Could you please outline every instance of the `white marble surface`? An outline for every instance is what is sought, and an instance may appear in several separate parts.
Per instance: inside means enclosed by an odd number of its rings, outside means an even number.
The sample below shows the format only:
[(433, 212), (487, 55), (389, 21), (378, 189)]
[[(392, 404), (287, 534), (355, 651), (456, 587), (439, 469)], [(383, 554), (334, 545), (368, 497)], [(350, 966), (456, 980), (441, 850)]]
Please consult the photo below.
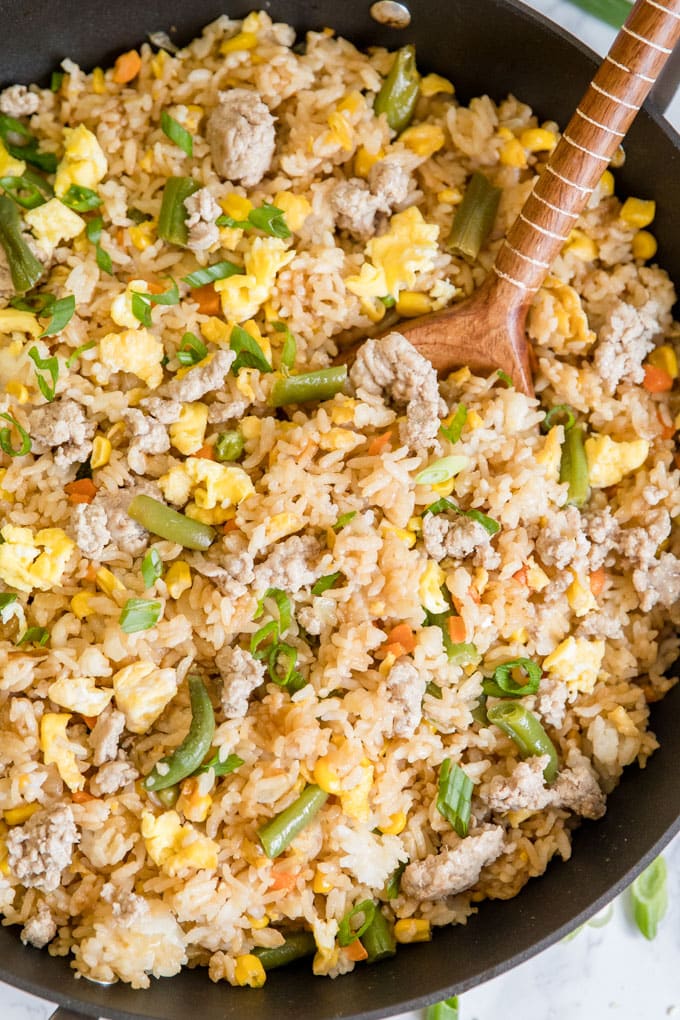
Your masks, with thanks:
[[(614, 902), (610, 920), (603, 927), (585, 926), (576, 936), (549, 949), (528, 962), (461, 997), (461, 1020), (499, 1020), (503, 1017), (521, 1015), (522, 1020), (663, 1020), (680, 1017), (680, 835), (665, 852), (669, 871), (670, 906), (656, 939), (650, 943), (638, 932), (631, 917), (628, 893)], [(524, 0), (530, 5), (572, 32), (597, 51), (605, 53), (616, 32), (561, 0)], [(0, 1020), (48, 1020), (54, 1006), (0, 982)], [(680, 131), (680, 93), (666, 114)], [(421, 1020), (423, 1013), (415, 1012), (403, 1015), (396, 1020)]]

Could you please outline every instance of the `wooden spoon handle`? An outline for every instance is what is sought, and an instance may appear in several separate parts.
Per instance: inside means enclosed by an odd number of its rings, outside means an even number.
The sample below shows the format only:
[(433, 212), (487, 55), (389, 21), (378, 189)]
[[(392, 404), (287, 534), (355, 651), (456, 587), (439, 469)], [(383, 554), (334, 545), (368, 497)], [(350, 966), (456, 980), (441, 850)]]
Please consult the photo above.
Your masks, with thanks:
[(526, 304), (541, 285), (550, 266), (568, 235), (680, 37), (680, 0), (638, 0), (578, 107), (499, 251), (494, 268), (499, 283), (506, 282), (506, 291), (515, 288), (515, 301)]

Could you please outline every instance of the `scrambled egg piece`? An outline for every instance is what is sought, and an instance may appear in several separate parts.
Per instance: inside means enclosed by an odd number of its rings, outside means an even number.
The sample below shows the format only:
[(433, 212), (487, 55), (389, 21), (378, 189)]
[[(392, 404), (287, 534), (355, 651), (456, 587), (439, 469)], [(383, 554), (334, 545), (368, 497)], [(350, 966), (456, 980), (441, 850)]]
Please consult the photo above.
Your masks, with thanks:
[(217, 867), (218, 853), (218, 846), (211, 838), (201, 835), (189, 822), (183, 825), (177, 812), (170, 810), (156, 817), (151, 812), (142, 812), (141, 829), (148, 854), (156, 865), (173, 878), (184, 868), (205, 869), (213, 870)]
[(0, 141), (0, 176), (10, 176), (19, 177), (23, 175), (26, 168), (25, 161), (14, 158)]
[(442, 594), (441, 589), (445, 582), (446, 576), (441, 567), (434, 561), (429, 561), (420, 577), (419, 586), (419, 596), (420, 602), (424, 609), (431, 613), (436, 614), (446, 612), (449, 607), (447, 602)]
[[(540, 449), (535, 453), (535, 462), (545, 467), (545, 475), (548, 480), (557, 481), (559, 477), (562, 449), (560, 438), (560, 431), (559, 426), (553, 426), (545, 437)], [(468, 420), (470, 416), (468, 413)]]
[(50, 699), (61, 707), (93, 717), (99, 716), (109, 704), (113, 695), (113, 689), (96, 688), (95, 677), (64, 677), (53, 682), (47, 691)]
[(595, 488), (605, 488), (619, 483), (625, 475), (640, 468), (649, 454), (649, 442), (643, 439), (618, 442), (603, 434), (594, 434), (585, 440), (585, 451), (587, 459), (590, 485)]
[(283, 191), (277, 193), (274, 199), (274, 205), (283, 211), (286, 224), (292, 232), (297, 232), (301, 227), (306, 219), (312, 211), (312, 207), (308, 200), (304, 197), (287, 191)]
[(34, 534), (29, 527), (19, 527), (7, 524), (0, 531), (4, 542), (0, 546), (0, 577), (10, 587), (23, 592), (29, 592), (36, 588), (46, 591), (59, 583), (75, 545), (61, 528), (43, 529)]
[(361, 765), (361, 778), (358, 784), (340, 795), (342, 811), (349, 817), (366, 822), (369, 817), (369, 795), (373, 784), (374, 768), (367, 760), (362, 760)]
[(305, 523), (303, 518), (296, 514), (288, 511), (285, 511), (274, 515), (266, 522), (264, 540), (265, 545), (268, 545), (302, 529)]
[(64, 155), (57, 168), (54, 187), (56, 196), (63, 196), (72, 185), (94, 189), (107, 173), (108, 167), (107, 159), (95, 135), (81, 123), (75, 128), (64, 128)]
[(177, 465), (159, 479), (159, 485), (166, 499), (176, 505), (184, 505), (192, 495), (196, 505), (200, 508), (210, 510), (220, 506), (223, 510), (237, 504), (255, 491), (249, 476), (243, 469), (235, 465), (225, 465), (202, 458), (189, 457), (183, 464)]
[[(10, 308), (0, 310), (0, 334), (8, 334), (14, 332), (18, 332), (37, 337), (42, 333), (42, 329), (35, 315), (29, 312)], [(17, 351), (12, 351), (12, 358), (15, 358)], [(7, 351), (7, 347), (3, 351)]]
[(237, 274), (225, 279), (216, 281), (214, 285), (221, 298), (222, 309), (225, 317), (240, 323), (255, 316), (264, 302), (268, 299), (278, 273), (284, 267), (294, 258), (296, 253), (294, 249), (286, 250), (284, 242), (279, 238), (259, 237), (253, 241), (250, 249), (244, 256), (245, 274)]
[(113, 688), (117, 706), (125, 715), (127, 728), (132, 732), (138, 734), (145, 733), (175, 695), (177, 688), (176, 672), (171, 668), (161, 669), (152, 662), (140, 660), (119, 670), (113, 677)]
[(57, 198), (53, 198), (40, 206), (26, 212), (24, 218), (26, 223), (30, 228), (38, 241), (51, 250), (57, 246), (62, 240), (68, 241), (78, 236), (84, 230), (86, 225), (84, 219), (65, 205)]
[(103, 366), (112, 372), (123, 371), (133, 373), (145, 382), (150, 389), (155, 389), (161, 384), (163, 377), (162, 361), (164, 354), (163, 343), (145, 328), (129, 329), (121, 333), (109, 333), (99, 341), (99, 357)]
[(206, 404), (199, 402), (183, 404), (178, 420), (170, 425), (169, 432), (171, 443), (181, 454), (188, 455), (194, 453), (202, 447), (204, 440), (208, 417), (208, 408)]
[(136, 329), (139, 325), (139, 321), (132, 312), (132, 292), (147, 294), (150, 290), (147, 281), (143, 280), (131, 280), (128, 284), (125, 290), (118, 295), (114, 299), (111, 305), (110, 314), (112, 320), (117, 325), (131, 329)]
[(566, 593), (569, 604), (577, 617), (582, 617), (598, 608), (598, 604), (593, 594), (587, 579), (582, 580), (578, 575), (574, 574), (573, 580)]
[(605, 650), (605, 642), (601, 640), (591, 640), (569, 636), (558, 645), (551, 654), (544, 659), (543, 668), (552, 678), (565, 683), (570, 692), (591, 693), (597, 680)]
[(78, 768), (77, 757), (74, 747), (69, 740), (66, 731), (71, 717), (70, 713), (45, 713), (42, 717), (40, 723), (40, 748), (43, 754), (45, 765), (55, 764), (63, 781), (71, 791), (78, 791), (84, 789), (85, 779)]
[(364, 263), (358, 276), (351, 276), (346, 279), (346, 288), (359, 297), (378, 298), (389, 294), (396, 298), (401, 290), (412, 290), (416, 288), (417, 274), (432, 271), (438, 252), (437, 240), (439, 233), (439, 225), (426, 223), (418, 209), (414, 206), (392, 216), (388, 231), (380, 237), (373, 238), (366, 246), (366, 255), (372, 263)]
[[(580, 350), (589, 346), (596, 340), (596, 335), (589, 327), (587, 317), (581, 304), (581, 300), (575, 289), (553, 276), (548, 276), (538, 295), (530, 313), (529, 330), (531, 335), (539, 335), (543, 331), (537, 320), (547, 318), (555, 321), (552, 329), (551, 346), (558, 354), (577, 344)], [(533, 316), (537, 316), (536, 328), (532, 328)]]

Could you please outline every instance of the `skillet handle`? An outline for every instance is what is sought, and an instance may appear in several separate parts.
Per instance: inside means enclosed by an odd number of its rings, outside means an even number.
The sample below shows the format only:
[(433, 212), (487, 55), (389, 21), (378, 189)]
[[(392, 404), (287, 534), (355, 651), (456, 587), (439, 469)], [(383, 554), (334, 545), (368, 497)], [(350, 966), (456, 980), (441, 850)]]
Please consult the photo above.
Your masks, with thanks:
[(50, 1016), (49, 1020), (89, 1020), (85, 1015), (64, 1007), (58, 1007), (54, 1013)]
[(680, 0), (638, 0), (604, 60), (499, 251), (494, 268), (497, 278), (514, 286), (519, 304), (527, 304), (539, 287), (637, 113), (680, 38)]
[(662, 114), (666, 111), (680, 87), (680, 47), (676, 47), (651, 91), (647, 105), (651, 107)]

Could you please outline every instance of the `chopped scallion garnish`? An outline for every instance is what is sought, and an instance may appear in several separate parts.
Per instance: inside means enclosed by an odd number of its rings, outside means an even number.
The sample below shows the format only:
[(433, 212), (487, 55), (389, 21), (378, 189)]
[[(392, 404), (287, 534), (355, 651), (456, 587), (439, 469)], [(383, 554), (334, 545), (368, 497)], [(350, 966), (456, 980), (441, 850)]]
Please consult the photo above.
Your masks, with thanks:
[(243, 269), (235, 264), (227, 260), (223, 260), (208, 267), (202, 268), (194, 271), (181, 279), (192, 288), (200, 288), (216, 281), (228, 278), (234, 275), (243, 273)]
[[(497, 666), (491, 678), (484, 681), (483, 686), (483, 691), (485, 695), (498, 698), (509, 697), (518, 698), (536, 694), (539, 688), (542, 672), (541, 667), (531, 659), (519, 657)], [(517, 682), (513, 674), (517, 671), (527, 681), (522, 684)]]
[(461, 838), (467, 836), (469, 823), (471, 799), (473, 787), (472, 781), (460, 766), (453, 764), (450, 758), (446, 758), (442, 762), (440, 769), (438, 784), (438, 793), (436, 805), (439, 812), (451, 825)]
[[(376, 910), (376, 904), (371, 900), (364, 900), (357, 904), (343, 916), (338, 925), (337, 941), (340, 946), (346, 947), (361, 937), (372, 923)], [(357, 918), (361, 920), (355, 928), (354, 923)]]
[(497, 378), (505, 384), (506, 388), (510, 389), (514, 387), (513, 381), (509, 375), (504, 370), (498, 369), (496, 373)]
[(156, 548), (152, 548), (147, 551), (142, 561), (141, 572), (146, 589), (151, 588), (155, 581), (161, 577), (163, 570), (163, 562)]
[(480, 523), (491, 536), (497, 534), (501, 528), (500, 524), (494, 519), (478, 510), (472, 509), (465, 511), (461, 509), (447, 498), (443, 497), (426, 507), (422, 514), (423, 517), (429, 514), (438, 514), (444, 512), (451, 512), (461, 516), (467, 517)]
[(159, 621), (162, 611), (162, 603), (157, 600), (150, 600), (139, 598), (129, 598), (124, 606), (119, 617), (119, 624), (124, 633), (134, 633), (150, 629)]
[(417, 474), (414, 480), (416, 485), (433, 485), (442, 483), (447, 481), (459, 473), (467, 467), (469, 462), (469, 457), (462, 455), (452, 455), (435, 461)]
[(459, 1020), (459, 1000), (457, 996), (452, 997), (428, 1007), (426, 1011), (425, 1020)]
[(72, 294), (56, 301), (51, 306), (49, 310), (50, 318), (46, 328), (40, 336), (43, 337), (56, 335), (64, 329), (73, 316), (75, 309), (75, 298)]
[(50, 89), (53, 93), (57, 93), (60, 89), (62, 85), (64, 79), (65, 73), (62, 71), (53, 71), (51, 75), (50, 84)]
[(250, 210), (246, 220), (237, 220), (226, 214), (221, 215), (216, 222), (218, 226), (243, 229), (256, 228), (271, 236), (286, 240), (292, 234), (285, 221), (283, 210), (265, 202), (261, 207)]
[(339, 578), (342, 576), (340, 571), (336, 571), (336, 572), (320, 577), (311, 588), (311, 594), (316, 596), (321, 595), (326, 591), (334, 587)]
[(340, 530), (352, 521), (357, 514), (356, 509), (339, 515), (333, 528), (336, 532)]
[(35, 644), (43, 648), (48, 643), (50, 635), (48, 630), (43, 627), (35, 626), (27, 629), (21, 637), (16, 642), (16, 647), (28, 644)]
[(193, 143), (191, 134), (174, 118), (166, 111), (162, 111), (161, 116), (161, 128), (164, 134), (189, 157), (193, 157)]
[(560, 404), (553, 407), (548, 411), (541, 425), (543, 432), (549, 432), (554, 425), (562, 425), (566, 434), (575, 424), (576, 418), (573, 410), (568, 404)]
[(657, 933), (659, 923), (665, 914), (668, 906), (667, 877), (667, 868), (664, 858), (660, 856), (653, 861), (633, 882), (631, 889), (635, 921), (642, 934), (649, 940), (654, 939)]
[(279, 635), (283, 635), (289, 627), (292, 619), (290, 598), (283, 590), (276, 588), (271, 588), (266, 590), (258, 602), (253, 616), (253, 620), (259, 619), (262, 615), (264, 611), (266, 601), (270, 599), (276, 603), (278, 610), (278, 617)]
[[(36, 379), (40, 390), (47, 401), (50, 402), (54, 399), (56, 391), (56, 385), (59, 374), (59, 364), (57, 356), (53, 356), (46, 358), (41, 358), (37, 346), (32, 346), (28, 352), (28, 357), (34, 362)], [(47, 378), (41, 374), (39, 370), (46, 371), (49, 375), (50, 381), (48, 382)]]
[(50, 185), (39, 175), (30, 171), (26, 170), (23, 176), (6, 176), (0, 177), (0, 185), (6, 194), (10, 195), (14, 202), (26, 209), (34, 209), (46, 203), (52, 190)]
[(12, 444), (11, 430), (7, 427), (0, 428), (0, 448), (7, 454), (12, 457), (23, 456), (29, 453), (32, 445), (30, 436), (26, 431), (12, 415), (8, 413), (0, 413), (0, 417), (9, 422), (19, 434), (21, 441), (19, 447), (14, 448)]
[(185, 332), (175, 357), (182, 366), (192, 366), (197, 364), (205, 358), (208, 352), (207, 347), (203, 341), (193, 333)]
[(85, 343), (76, 348), (66, 361), (66, 365), (67, 369), (71, 369), (75, 363), (80, 357), (82, 354), (96, 346), (96, 341), (92, 340)]
[(267, 373), (272, 372), (272, 367), (265, 357), (263, 351), (251, 335), (241, 326), (235, 325), (230, 333), (230, 349), (235, 352), (237, 356), (230, 370), (237, 375), (241, 368), (248, 367), (257, 369), (262, 372)]
[(71, 209), (79, 213), (89, 211), (99, 207), (102, 203), (102, 199), (94, 190), (80, 185), (72, 184), (60, 200)]
[(273, 646), (276, 644), (279, 634), (279, 623), (275, 620), (271, 620), (251, 635), (249, 650), (251, 655), (258, 660), (268, 659)]
[(146, 327), (152, 327), (151, 307), (155, 305), (177, 305), (180, 300), (178, 285), (175, 280), (170, 277), (171, 285), (167, 290), (158, 294), (132, 291), (131, 296), (131, 309), (134, 316)]
[(284, 340), (281, 351), (280, 362), (282, 367), (289, 370), (294, 366), (297, 352), (297, 346), (295, 337), (286, 324), (282, 322), (273, 322), (272, 325), (277, 332), (281, 332), (285, 334)]
[(453, 444), (459, 441), (467, 418), (467, 408), (462, 402), (458, 407), (449, 424), (447, 425), (442, 424), (439, 430), (446, 439)]

